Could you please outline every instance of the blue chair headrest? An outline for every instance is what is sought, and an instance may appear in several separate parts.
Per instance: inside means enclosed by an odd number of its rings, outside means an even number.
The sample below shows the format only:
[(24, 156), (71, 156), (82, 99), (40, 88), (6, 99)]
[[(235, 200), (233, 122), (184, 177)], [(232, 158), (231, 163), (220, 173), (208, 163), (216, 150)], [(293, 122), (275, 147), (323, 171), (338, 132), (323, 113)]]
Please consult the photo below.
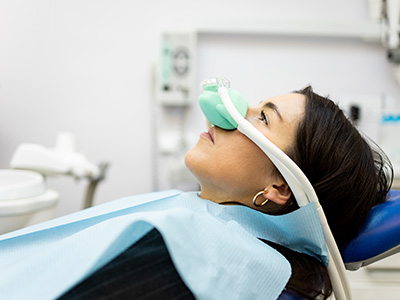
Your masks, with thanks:
[(364, 225), (359, 233), (342, 251), (342, 257), (348, 269), (354, 270), (390, 255), (400, 250), (400, 190), (391, 190), (388, 195), (386, 202), (372, 208)]
[[(359, 233), (342, 251), (342, 257), (347, 269), (354, 270), (400, 251), (400, 190), (391, 190), (388, 195), (386, 202), (372, 208), (364, 225)], [(285, 291), (280, 295), (279, 300), (297, 300), (304, 298), (298, 297), (292, 292)]]

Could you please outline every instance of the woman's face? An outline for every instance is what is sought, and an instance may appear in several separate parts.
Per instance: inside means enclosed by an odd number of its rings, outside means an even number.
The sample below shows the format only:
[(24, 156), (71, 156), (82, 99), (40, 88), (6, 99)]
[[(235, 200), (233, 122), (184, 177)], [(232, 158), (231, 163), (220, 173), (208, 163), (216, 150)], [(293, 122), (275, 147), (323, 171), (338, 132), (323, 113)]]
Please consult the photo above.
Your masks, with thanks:
[[(246, 200), (250, 204), (255, 194), (273, 185), (279, 186), (284, 180), (273, 174), (274, 166), (265, 154), (252, 141), (237, 130), (229, 131), (213, 126), (208, 133), (202, 133), (195, 147), (186, 154), (185, 161), (186, 165), (198, 180), (201, 186), (201, 197), (217, 202), (234, 201), (242, 203)], [(304, 114), (305, 98), (302, 94), (289, 94), (273, 97), (261, 102), (255, 106), (249, 107), (246, 118), (252, 124), (275, 145), (284, 151), (294, 143), (295, 131)]]

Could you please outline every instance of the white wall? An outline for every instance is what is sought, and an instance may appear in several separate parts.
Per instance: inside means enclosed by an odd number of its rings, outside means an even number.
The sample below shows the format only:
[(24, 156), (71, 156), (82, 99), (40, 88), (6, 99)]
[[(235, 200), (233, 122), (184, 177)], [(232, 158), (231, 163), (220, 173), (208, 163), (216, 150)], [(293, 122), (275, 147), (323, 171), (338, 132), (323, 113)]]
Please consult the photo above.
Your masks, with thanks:
[[(101, 203), (123, 196), (152, 191), (153, 185), (152, 149), (154, 145), (151, 135), (155, 121), (152, 91), (151, 68), (158, 58), (160, 33), (173, 29), (187, 30), (220, 22), (236, 25), (269, 21), (290, 22), (331, 22), (339, 24), (368, 21), (366, 1), (289, 0), (207, 1), (176, 0), (172, 1), (102, 1), (0, 0), (0, 168), (7, 168), (13, 152), (20, 143), (29, 142), (52, 146), (58, 131), (69, 130), (76, 134), (78, 150), (84, 151), (92, 162), (111, 161), (107, 180), (100, 185), (95, 201)], [(198, 79), (222, 74), (230, 79), (233, 85), (253, 102), (257, 102), (269, 96), (292, 91), (312, 82), (317, 92), (339, 97), (348, 94), (387, 94), (393, 98), (399, 97), (399, 89), (391, 75), (383, 46), (351, 39), (283, 37), (266, 35), (216, 34), (200, 34), (198, 48)], [(59, 206), (59, 215), (80, 209), (85, 182), (76, 183), (70, 178), (49, 179), (49, 186), (58, 190), (62, 196)], [(194, 106), (189, 113), (187, 128), (195, 136), (203, 129), (204, 123), (198, 108)]]

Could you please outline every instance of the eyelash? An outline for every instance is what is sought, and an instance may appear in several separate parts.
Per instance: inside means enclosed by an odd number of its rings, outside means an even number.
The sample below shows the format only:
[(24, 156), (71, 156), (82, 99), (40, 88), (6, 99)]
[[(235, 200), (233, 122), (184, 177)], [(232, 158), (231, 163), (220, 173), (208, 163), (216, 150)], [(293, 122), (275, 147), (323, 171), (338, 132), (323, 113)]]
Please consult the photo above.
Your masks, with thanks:
[(268, 124), (268, 119), (265, 114), (264, 111), (261, 111), (261, 117), (259, 119), (265, 123), (267, 126)]

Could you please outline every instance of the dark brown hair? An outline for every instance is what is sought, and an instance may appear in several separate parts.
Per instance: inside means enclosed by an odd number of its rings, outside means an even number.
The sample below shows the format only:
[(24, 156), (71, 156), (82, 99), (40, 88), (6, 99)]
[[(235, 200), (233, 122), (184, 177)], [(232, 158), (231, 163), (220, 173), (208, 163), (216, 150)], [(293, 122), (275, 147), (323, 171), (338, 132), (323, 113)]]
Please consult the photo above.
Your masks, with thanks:
[(392, 184), (393, 170), (389, 160), (380, 148), (371, 141), (367, 142), (335, 103), (327, 98), (315, 94), (310, 86), (295, 92), (306, 96), (305, 115), (297, 130), (296, 140), (289, 156), (294, 160), (310, 181), (316, 192), (338, 246), (340, 250), (352, 240), (361, 228), (371, 208), (376, 205), (384, 202)]
[[(304, 117), (297, 129), (294, 145), (286, 152), (305, 174), (314, 188), (327, 218), (330, 227), (339, 249), (343, 249), (358, 233), (366, 219), (369, 212), (372, 207), (385, 201), (388, 192), (391, 186), (393, 175), (393, 169), (388, 159), (381, 149), (371, 141), (367, 142), (335, 103), (329, 99), (315, 94), (310, 86), (294, 92), (305, 96), (306, 100)], [(274, 246), (290, 261), (292, 268), (292, 275), (285, 289), (308, 299), (315, 299), (317, 295), (323, 295), (324, 300), (333, 292), (326, 268), (317, 260), (304, 254), (296, 253), (280, 246)], [(298, 208), (293, 195), (290, 200), (273, 214), (285, 214)], [(304, 284), (306, 275), (308, 284)]]

